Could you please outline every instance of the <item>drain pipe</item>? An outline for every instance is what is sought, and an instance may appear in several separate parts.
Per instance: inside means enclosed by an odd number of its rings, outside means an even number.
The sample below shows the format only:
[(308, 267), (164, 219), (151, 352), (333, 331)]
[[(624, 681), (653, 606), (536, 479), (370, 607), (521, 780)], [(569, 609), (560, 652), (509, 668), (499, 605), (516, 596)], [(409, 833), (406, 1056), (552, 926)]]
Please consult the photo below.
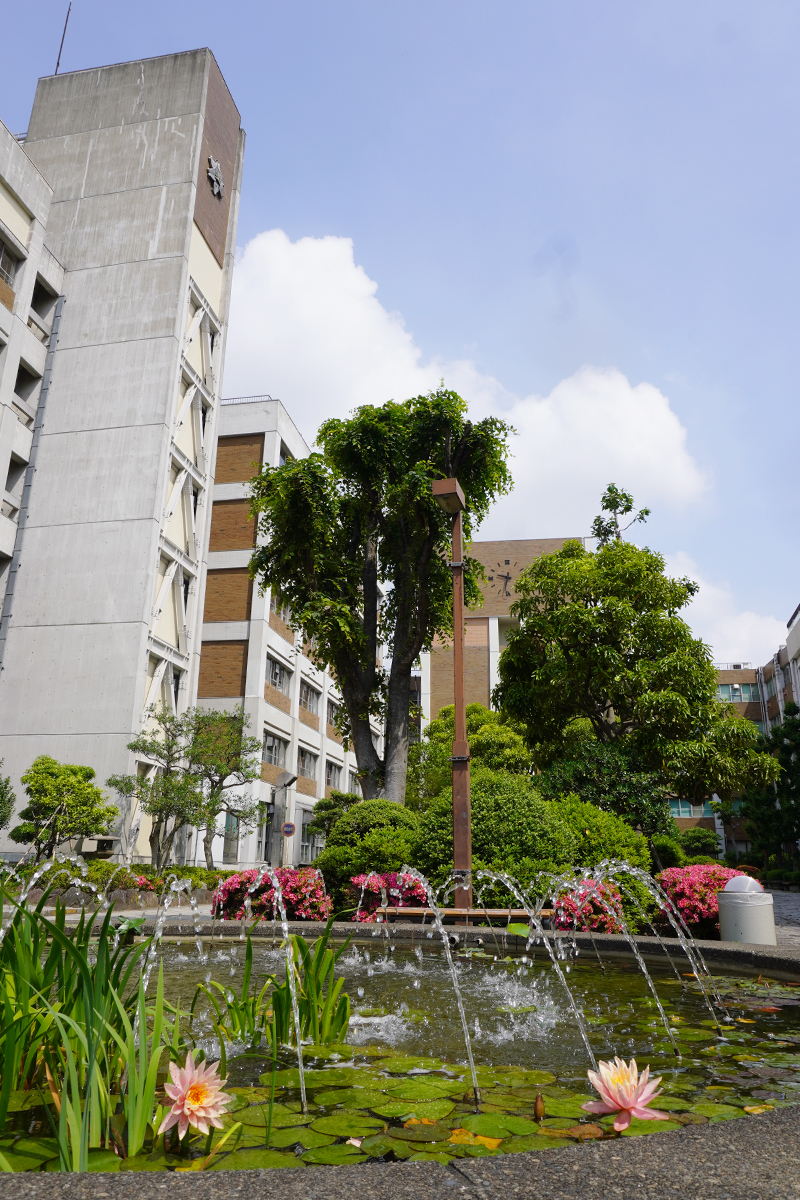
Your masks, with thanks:
[[(0, 623), (0, 673), (3, 669), (3, 661), (12, 611), (16, 577), (21, 565), (20, 560), (22, 544), (30, 503), (30, 496), (34, 478), (39, 441), (43, 425), (59, 328), (65, 297), (60, 295), (57, 301), (50, 335), (33, 431), (31, 447), (20, 504), (14, 546)], [(0, 675), (0, 685), (2, 685), (2, 673)]]

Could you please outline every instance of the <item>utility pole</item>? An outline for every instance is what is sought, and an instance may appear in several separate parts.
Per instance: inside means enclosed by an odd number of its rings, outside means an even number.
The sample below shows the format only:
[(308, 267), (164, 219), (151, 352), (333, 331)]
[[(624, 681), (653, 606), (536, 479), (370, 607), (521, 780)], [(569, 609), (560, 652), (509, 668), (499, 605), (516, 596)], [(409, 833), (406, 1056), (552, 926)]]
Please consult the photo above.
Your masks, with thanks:
[(455, 727), (452, 757), (454, 876), (462, 883), (455, 888), (454, 907), (469, 910), (472, 906), (471, 868), (470, 752), (466, 731), (466, 709), (464, 671), (464, 574), (463, 551), (463, 511), (466, 507), (464, 494), (456, 478), (433, 481), (432, 489), (435, 500), (452, 518), (452, 557), (451, 568), (453, 579), (453, 626)]

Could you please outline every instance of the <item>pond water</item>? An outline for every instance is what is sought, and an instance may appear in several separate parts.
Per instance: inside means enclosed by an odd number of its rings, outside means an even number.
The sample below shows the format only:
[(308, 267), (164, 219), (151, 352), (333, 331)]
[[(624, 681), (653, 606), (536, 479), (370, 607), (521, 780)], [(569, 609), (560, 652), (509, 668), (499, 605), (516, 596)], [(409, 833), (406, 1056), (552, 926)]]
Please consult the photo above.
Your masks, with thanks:
[[(243, 1133), (233, 1154), (220, 1154), (216, 1167), (280, 1166), (423, 1157), (445, 1162), (452, 1157), (539, 1150), (612, 1134), (613, 1117), (591, 1117), (580, 1106), (593, 1097), (585, 1072), (591, 1063), (564, 988), (543, 951), (508, 957), (483, 951), (455, 955), (481, 1091), (481, 1103), (476, 1106), (452, 984), (440, 945), (424, 936), (413, 951), (376, 938), (351, 946), (338, 964), (354, 1009), (346, 1045), (304, 1049), (309, 1112), (301, 1113), (297, 1059), (283, 1051), (275, 1079), (276, 1099), (268, 1149), (266, 1139), (271, 1064), (268, 1053), (228, 1047), (228, 1083), (239, 1107), (225, 1123), (243, 1122)], [(626, 1136), (674, 1130), (685, 1124), (733, 1119), (800, 1100), (800, 986), (721, 973), (713, 978), (726, 1006), (719, 1033), (698, 982), (677, 959), (675, 967), (648, 964), (680, 1054), (676, 1054), (644, 977), (633, 960), (607, 959), (601, 966), (593, 955), (581, 954), (561, 962), (597, 1059), (632, 1058), (663, 1078), (664, 1094), (651, 1105), (670, 1114), (670, 1121), (634, 1121)], [(244, 967), (244, 946), (235, 942), (205, 944), (202, 962), (192, 941), (163, 946), (165, 992), (186, 1006), (207, 975), (237, 991)], [(254, 973), (283, 975), (283, 953), (278, 942), (254, 941)], [(196, 1033), (209, 1052), (216, 1050), (208, 1014), (199, 1005)], [(545, 1118), (537, 1124), (533, 1107), (541, 1093)]]

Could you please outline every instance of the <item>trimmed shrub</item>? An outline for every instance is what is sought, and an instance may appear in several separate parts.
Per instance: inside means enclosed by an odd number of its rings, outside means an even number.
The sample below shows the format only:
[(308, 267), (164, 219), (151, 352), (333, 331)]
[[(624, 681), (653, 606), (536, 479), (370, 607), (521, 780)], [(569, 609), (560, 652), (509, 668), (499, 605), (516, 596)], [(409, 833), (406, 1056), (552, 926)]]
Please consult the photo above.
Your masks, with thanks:
[(590, 868), (605, 859), (616, 859), (623, 860), (646, 871), (650, 871), (651, 859), (646, 839), (620, 818), (574, 796), (569, 796), (551, 804), (561, 819), (567, 822), (577, 841), (573, 865)]
[[(269, 875), (257, 867), (233, 874), (219, 885), (212, 903), (212, 915), (223, 920), (237, 920), (246, 916), (245, 898), (250, 896), (252, 914), (272, 919), (280, 917), (273, 884)], [(331, 899), (326, 895), (322, 879), (313, 867), (300, 868), (278, 868), (275, 872), (280, 884), (287, 918), (297, 920), (316, 920), (327, 919), (331, 912)]]
[(364, 801), (354, 805), (337, 821), (328, 837), (326, 845), (330, 847), (351, 845), (362, 840), (371, 831), (377, 829), (401, 829), (416, 830), (418, 822), (417, 816), (402, 805), (390, 801), (377, 799)]
[(664, 869), (683, 866), (686, 862), (686, 857), (680, 843), (675, 839), (666, 835), (654, 835), (652, 841)]
[(716, 858), (705, 855), (694, 855), (685, 859), (684, 865), (705, 865), (714, 864), (718, 862)]
[(389, 801), (373, 800), (356, 804), (336, 822), (325, 848), (315, 861), (314, 866), (323, 874), (334, 912), (341, 913), (355, 907), (350, 881), (353, 876), (374, 871), (381, 873), (397, 872), (405, 865), (412, 865), (413, 843), (418, 824), (417, 816), (400, 805)]
[(677, 839), (686, 856), (711, 856), (715, 862), (719, 852), (719, 840), (714, 830), (700, 826), (683, 829), (678, 832)]

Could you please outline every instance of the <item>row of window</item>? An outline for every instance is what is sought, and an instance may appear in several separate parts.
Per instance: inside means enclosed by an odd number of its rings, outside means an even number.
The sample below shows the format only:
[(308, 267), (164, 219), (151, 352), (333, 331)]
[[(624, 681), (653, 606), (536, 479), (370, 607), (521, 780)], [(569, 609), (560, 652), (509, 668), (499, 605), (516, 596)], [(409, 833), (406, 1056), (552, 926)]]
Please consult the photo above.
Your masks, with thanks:
[[(285, 769), (288, 742), (269, 731), (264, 732), (262, 758), (264, 762)], [(301, 745), (297, 752), (297, 775), (315, 781), (317, 777), (318, 756)], [(325, 769), (325, 779), (326, 787), (340, 789), (342, 766), (330, 760), (326, 760)]]
[[(687, 800), (670, 799), (670, 804), (671, 812), (673, 817), (713, 817), (714, 813), (708, 800), (700, 805), (693, 805)], [(740, 812), (740, 800), (734, 800), (732, 805), (734, 813)]]
[[(289, 695), (292, 671), (278, 660), (268, 655), (267, 662), (267, 683), (284, 695)], [(321, 693), (305, 679), (301, 679), (299, 701), (299, 706), (313, 715), (318, 715)], [(327, 724), (335, 725), (339, 712), (339, 707), (332, 699), (327, 700)]]
[(751, 683), (718, 684), (718, 695), (721, 700), (736, 703), (742, 703), (759, 702), (760, 698), (758, 683)]

